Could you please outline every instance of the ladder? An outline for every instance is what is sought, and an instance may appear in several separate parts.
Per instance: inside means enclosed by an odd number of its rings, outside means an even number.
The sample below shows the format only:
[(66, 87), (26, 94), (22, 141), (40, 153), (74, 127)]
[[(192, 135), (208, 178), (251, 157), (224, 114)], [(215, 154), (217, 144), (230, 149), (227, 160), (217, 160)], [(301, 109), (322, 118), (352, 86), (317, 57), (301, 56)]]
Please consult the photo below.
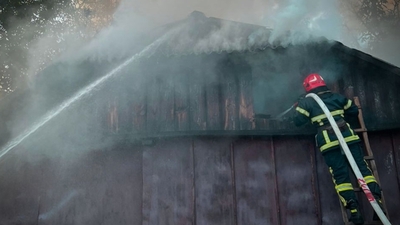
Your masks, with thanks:
[[(362, 139), (364, 143), (364, 154), (365, 154), (364, 158), (368, 163), (371, 170), (374, 176), (378, 183), (379, 184), (381, 183), (380, 182), (377, 170), (376, 165), (370, 145), (368, 137), (367, 129), (364, 122), (362, 110), (359, 99), (358, 97), (353, 97), (354, 102), (357, 107), (359, 112), (358, 116), (358, 120), (360, 127), (353, 130), (357, 133), (362, 134)], [(372, 215), (368, 216), (364, 215), (363, 214), (365, 222), (364, 225), (376, 225), (383, 224), (379, 221), (371, 221), (372, 219)], [(348, 218), (347, 209), (342, 206), (344, 205), (340, 204), (341, 206), (343, 220), (345, 225), (350, 225), (353, 223), (349, 222), (348, 223)], [(382, 203), (388, 219), (389, 219), (389, 217), (387, 213), (387, 209), (385, 203), (383, 192), (382, 193)], [(354, 188), (355, 193), (356, 192), (363, 192), (361, 188)]]

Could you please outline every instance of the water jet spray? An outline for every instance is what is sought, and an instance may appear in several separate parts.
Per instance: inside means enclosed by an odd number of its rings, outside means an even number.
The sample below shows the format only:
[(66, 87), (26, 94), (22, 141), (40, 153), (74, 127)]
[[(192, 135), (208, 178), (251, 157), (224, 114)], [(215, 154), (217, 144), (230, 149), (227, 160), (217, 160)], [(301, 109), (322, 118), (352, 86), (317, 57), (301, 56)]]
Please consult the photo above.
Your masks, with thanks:
[(103, 83), (131, 63), (136, 61), (144, 56), (149, 53), (152, 54), (151, 50), (158, 47), (161, 43), (167, 39), (170, 35), (178, 29), (176, 29), (165, 34), (161, 37), (146, 47), (140, 52), (136, 54), (124, 62), (107, 74), (101, 77), (92, 83), (87, 86), (83, 88), (70, 98), (61, 103), (58, 107), (56, 107), (47, 113), (42, 117), (35, 123), (30, 127), (24, 131), (19, 135), (7, 143), (0, 151), (0, 159), (11, 150), (36, 131), (72, 104), (80, 99), (87, 94), (91, 92), (94, 88)]

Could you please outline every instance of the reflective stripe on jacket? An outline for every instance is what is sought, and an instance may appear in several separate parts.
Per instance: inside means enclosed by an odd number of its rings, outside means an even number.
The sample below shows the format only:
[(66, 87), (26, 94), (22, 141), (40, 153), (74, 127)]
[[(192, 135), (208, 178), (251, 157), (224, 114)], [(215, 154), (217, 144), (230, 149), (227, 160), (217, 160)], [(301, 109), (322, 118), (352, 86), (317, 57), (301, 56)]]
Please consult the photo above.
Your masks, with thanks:
[[(331, 113), (335, 121), (349, 117), (358, 116), (358, 107), (353, 102), (342, 95), (330, 92), (326, 87), (321, 87), (318, 92), (316, 92), (325, 104)], [(299, 126), (311, 121), (317, 128), (325, 125), (329, 125), (329, 121), (323, 111), (318, 104), (313, 98), (304, 98), (299, 100), (293, 119), (295, 124)], [(318, 132), (316, 136), (317, 145), (322, 152), (339, 147), (339, 143), (335, 134), (332, 130), (328, 131), (329, 130), (318, 129)], [(348, 123), (346, 123), (341, 132), (345, 140), (348, 144), (360, 141), (359, 137), (352, 129)]]

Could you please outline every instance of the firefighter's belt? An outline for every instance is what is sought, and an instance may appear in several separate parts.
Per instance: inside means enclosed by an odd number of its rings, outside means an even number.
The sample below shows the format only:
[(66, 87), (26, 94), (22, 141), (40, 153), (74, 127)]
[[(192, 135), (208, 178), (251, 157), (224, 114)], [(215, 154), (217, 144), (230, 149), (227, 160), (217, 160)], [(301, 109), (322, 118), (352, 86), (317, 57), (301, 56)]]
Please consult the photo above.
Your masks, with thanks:
[[(333, 127), (329, 124), (325, 124), (327, 125), (323, 125), (319, 127), (318, 126), (318, 130), (322, 132), (324, 130), (325, 130), (329, 133), (334, 133)], [(340, 131), (342, 132), (346, 129), (347, 125), (346, 126), (346, 121), (342, 119), (341, 119), (337, 121), (336, 122), (336, 123)]]

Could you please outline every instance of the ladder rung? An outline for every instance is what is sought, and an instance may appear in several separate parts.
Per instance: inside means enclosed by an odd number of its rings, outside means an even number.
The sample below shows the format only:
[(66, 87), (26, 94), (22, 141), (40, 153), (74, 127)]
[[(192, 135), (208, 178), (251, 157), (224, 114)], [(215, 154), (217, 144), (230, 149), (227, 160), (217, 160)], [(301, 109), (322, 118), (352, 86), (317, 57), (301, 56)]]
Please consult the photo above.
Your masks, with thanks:
[(367, 132), (367, 129), (365, 128), (357, 128), (359, 129), (354, 129), (355, 132)]
[(364, 159), (369, 160), (374, 160), (374, 157), (372, 156), (364, 156)]

